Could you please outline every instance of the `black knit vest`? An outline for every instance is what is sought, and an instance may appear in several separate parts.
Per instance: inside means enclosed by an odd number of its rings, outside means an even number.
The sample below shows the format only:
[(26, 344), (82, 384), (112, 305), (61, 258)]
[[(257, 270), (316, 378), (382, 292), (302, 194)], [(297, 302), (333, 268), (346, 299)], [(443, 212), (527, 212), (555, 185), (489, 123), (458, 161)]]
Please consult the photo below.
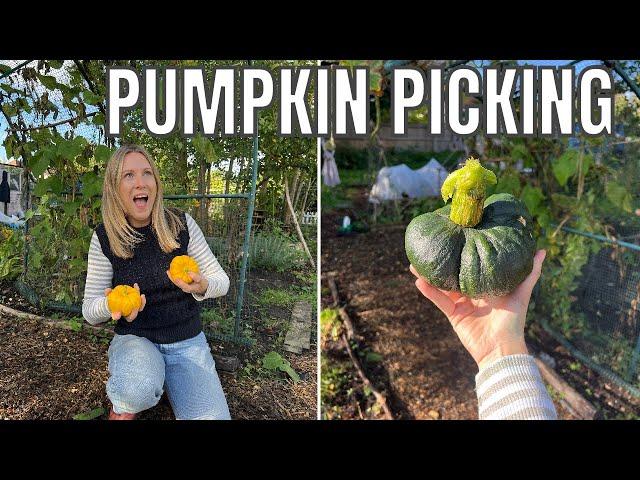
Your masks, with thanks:
[(145, 294), (146, 305), (133, 322), (127, 322), (123, 317), (116, 323), (115, 332), (120, 335), (131, 334), (144, 337), (155, 343), (172, 343), (192, 338), (199, 334), (202, 330), (200, 315), (201, 307), (191, 294), (185, 293), (170, 281), (166, 273), (173, 258), (179, 255), (187, 255), (187, 247), (189, 243), (189, 236), (184, 213), (179, 212), (185, 226), (178, 236), (179, 248), (169, 253), (162, 251), (151, 225), (134, 229), (145, 238), (135, 247), (133, 257), (127, 260), (113, 255), (104, 225), (98, 225), (96, 231), (103, 252), (110, 262), (113, 268), (112, 288), (118, 285), (128, 285), (133, 287), (134, 283), (138, 283), (141, 294)]

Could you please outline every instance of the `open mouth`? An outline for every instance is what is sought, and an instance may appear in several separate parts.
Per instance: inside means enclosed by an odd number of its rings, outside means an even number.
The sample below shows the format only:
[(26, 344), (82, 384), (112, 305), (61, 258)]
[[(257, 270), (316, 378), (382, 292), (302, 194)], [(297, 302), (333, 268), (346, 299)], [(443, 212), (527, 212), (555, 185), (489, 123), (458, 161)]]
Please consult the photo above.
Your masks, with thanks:
[(133, 201), (137, 208), (145, 208), (147, 205), (148, 199), (148, 195), (144, 194), (135, 195)]

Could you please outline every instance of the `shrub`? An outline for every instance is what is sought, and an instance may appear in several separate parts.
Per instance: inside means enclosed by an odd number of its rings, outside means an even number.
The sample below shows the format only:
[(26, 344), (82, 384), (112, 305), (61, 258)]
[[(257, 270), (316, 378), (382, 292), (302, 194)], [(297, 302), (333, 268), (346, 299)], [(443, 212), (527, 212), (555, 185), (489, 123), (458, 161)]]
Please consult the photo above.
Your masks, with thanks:
[(252, 239), (249, 250), (249, 268), (259, 268), (273, 271), (282, 272), (294, 269), (301, 265), (303, 258), (298, 247), (290, 241), (280, 236), (258, 233)]

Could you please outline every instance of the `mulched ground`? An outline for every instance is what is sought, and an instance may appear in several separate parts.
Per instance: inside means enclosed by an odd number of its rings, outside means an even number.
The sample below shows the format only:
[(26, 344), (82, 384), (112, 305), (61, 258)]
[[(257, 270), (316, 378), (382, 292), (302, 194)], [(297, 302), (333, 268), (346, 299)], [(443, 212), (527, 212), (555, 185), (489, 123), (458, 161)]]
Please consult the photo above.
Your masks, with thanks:
[[(327, 308), (333, 303), (324, 278), (334, 272), (342, 303), (348, 303), (348, 312), (359, 335), (358, 350), (373, 351), (382, 355), (381, 361), (365, 364), (366, 373), (376, 386), (385, 393), (395, 417), (402, 419), (477, 419), (477, 400), (474, 390), (477, 367), (471, 357), (462, 346), (445, 316), (417, 291), (404, 250), (404, 233), (406, 225), (375, 225), (369, 232), (339, 237), (336, 228), (344, 214), (353, 216), (367, 208), (361, 206), (361, 210), (355, 209), (322, 213), (322, 305)], [(599, 409), (601, 418), (624, 418), (630, 415), (640, 416), (640, 402), (630, 398), (609, 382), (582, 365), (578, 371), (571, 371), (568, 365), (576, 362), (567, 351), (538, 330), (528, 329), (529, 345), (532, 350), (543, 347), (558, 361), (556, 371)], [(370, 409), (374, 397), (355, 393), (362, 390), (362, 384), (355, 374), (350, 374), (350, 381), (334, 399), (335, 407), (330, 416), (336, 418), (381, 418), (380, 414)], [(322, 354), (337, 365), (349, 360), (338, 346), (329, 342)], [(575, 418), (554, 399), (561, 420)]]
[[(75, 415), (89, 412), (100, 407), (107, 411), (109, 403), (105, 390), (108, 373), (107, 351), (110, 335), (106, 334), (103, 338), (85, 330), (78, 332), (44, 324), (36, 320), (26, 320), (0, 315), (0, 419), (70, 419)], [(247, 375), (240, 370), (234, 373), (219, 372), (232, 417), (236, 419), (315, 419), (317, 415), (316, 348), (314, 343), (309, 351), (299, 354), (279, 352), (301, 376), (301, 381), (295, 384), (289, 379), (257, 374)], [(259, 318), (254, 318), (252, 323), (255, 342), (252, 348), (210, 341), (214, 353), (237, 356), (244, 365), (257, 362), (265, 352), (276, 349), (275, 342), (278, 336), (271, 323), (267, 325)], [(259, 294), (261, 287), (285, 287), (296, 281), (294, 276), (260, 272), (249, 277), (249, 301)], [(30, 305), (7, 284), (0, 284), (0, 303), (15, 309), (50, 317), (52, 312), (44, 312)], [(140, 414), (140, 420), (167, 420), (175, 418), (165, 394), (157, 406)], [(286, 327), (290, 310), (274, 308), (267, 313), (271, 319), (275, 313), (283, 316), (281, 327)], [(249, 311), (259, 312), (250, 306)]]

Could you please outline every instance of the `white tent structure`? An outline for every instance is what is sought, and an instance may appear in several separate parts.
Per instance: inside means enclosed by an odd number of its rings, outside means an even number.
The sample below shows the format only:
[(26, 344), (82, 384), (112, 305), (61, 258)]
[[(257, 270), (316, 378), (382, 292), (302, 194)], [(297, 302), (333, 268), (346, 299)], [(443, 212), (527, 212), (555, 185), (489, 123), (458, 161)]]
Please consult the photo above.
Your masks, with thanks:
[(391, 200), (398, 200), (405, 197), (416, 199), (440, 196), (440, 189), (449, 172), (433, 157), (428, 163), (419, 169), (414, 170), (404, 164), (388, 167), (383, 167), (378, 173), (376, 181), (371, 190), (368, 201), (376, 204)]

